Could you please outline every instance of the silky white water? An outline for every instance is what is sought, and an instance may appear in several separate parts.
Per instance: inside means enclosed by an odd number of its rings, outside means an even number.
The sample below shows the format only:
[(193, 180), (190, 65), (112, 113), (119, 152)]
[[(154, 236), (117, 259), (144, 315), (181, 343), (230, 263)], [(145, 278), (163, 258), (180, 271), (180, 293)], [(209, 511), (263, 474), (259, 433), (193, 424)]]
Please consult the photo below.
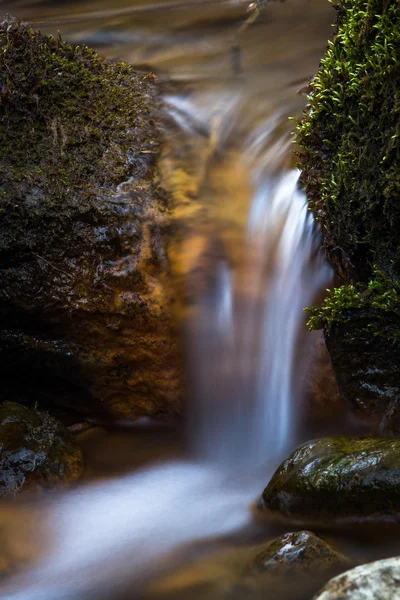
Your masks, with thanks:
[[(16, 558), (21, 571), (1, 584), (0, 597), (6, 600), (68, 600), (140, 598), (144, 584), (206, 552), (208, 547), (251, 526), (251, 504), (257, 499), (280, 459), (298, 443), (297, 424), (302, 401), (302, 377), (308, 362), (304, 308), (327, 282), (331, 274), (318, 251), (319, 239), (303, 193), (298, 184), (299, 173), (290, 165), (291, 146), (287, 116), (299, 113), (305, 101), (293, 80), (304, 80), (314, 72), (329, 30), (325, 30), (313, 47), (309, 31), (329, 23), (314, 1), (300, 1), (272, 7), (263, 27), (252, 30), (243, 55), (244, 79), (235, 79), (231, 73), (230, 43), (244, 15), (241, 2), (208, 3), (210, 14), (198, 3), (193, 3), (193, 15), (180, 2), (174, 14), (151, 4), (152, 17), (132, 22), (120, 22), (122, 12), (112, 9), (102, 28), (75, 19), (71, 21), (70, 40), (91, 42), (101, 38), (103, 54), (160, 69), (160, 77), (186, 83), (177, 90), (165, 92), (165, 120), (171, 124), (166, 133), (183, 163), (193, 160), (192, 172), (199, 182), (192, 204), (202, 207), (189, 224), (204, 250), (186, 282), (193, 310), (185, 322), (187, 358), (191, 397), (187, 403), (190, 458), (172, 461), (159, 460), (130, 474), (92, 483), (85, 482), (67, 493), (51, 496), (29, 507), (2, 505), (0, 523), (3, 543)], [(193, 273), (202, 280), (199, 286), (192, 284)], [(222, 10), (229, 12), (226, 22), (221, 18)], [(307, 29), (315, 18), (315, 28)]]
[(199, 301), (202, 311), (200, 320), (203, 324), (204, 338), (196, 330), (194, 343), (194, 371), (197, 383), (195, 413), (192, 430), (198, 454), (212, 461), (222, 460), (229, 464), (255, 465), (265, 463), (266, 459), (276, 464), (295, 443), (298, 438), (296, 423), (301, 404), (302, 390), (298, 375), (307, 368), (307, 353), (296, 357), (305, 322), (304, 307), (310, 304), (317, 293), (330, 279), (331, 271), (318, 252), (319, 240), (304, 192), (299, 187), (299, 172), (281, 165), (290, 148), (286, 136), (274, 140), (276, 130), (281, 123), (282, 114), (270, 116), (267, 122), (245, 139), (241, 157), (249, 170), (253, 195), (250, 205), (240, 264), (234, 269), (226, 258), (217, 261), (215, 282), (212, 289)]

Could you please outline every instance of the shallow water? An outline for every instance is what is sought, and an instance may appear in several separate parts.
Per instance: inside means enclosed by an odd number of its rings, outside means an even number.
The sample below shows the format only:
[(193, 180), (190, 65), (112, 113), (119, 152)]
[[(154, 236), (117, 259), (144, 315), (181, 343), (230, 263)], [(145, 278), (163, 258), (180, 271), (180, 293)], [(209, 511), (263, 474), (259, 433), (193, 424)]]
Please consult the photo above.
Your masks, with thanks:
[[(262, 17), (238, 39), (237, 31), (246, 18), (247, 1), (172, 1), (35, 2), (23, 0), (0, 5), (4, 9), (54, 34), (59, 29), (67, 41), (92, 45), (108, 58), (124, 60), (144, 69), (153, 69), (164, 84), (165, 109), (161, 116), (168, 134), (161, 167), (166, 184), (173, 191), (177, 238), (169, 256), (185, 324), (190, 392), (187, 409), (188, 432), (168, 426), (149, 427), (146, 422), (124, 432), (92, 430), (79, 437), (87, 463), (84, 482), (67, 493), (1, 507), (0, 518), (3, 544), (11, 565), (18, 564), (20, 573), (4, 583), (1, 598), (25, 600), (140, 598), (242, 598), (234, 584), (240, 562), (248, 560), (249, 547), (291, 527), (256, 521), (251, 508), (283, 455), (315, 432), (302, 416), (302, 391), (307, 352), (314, 339), (307, 334), (301, 310), (331, 275), (316, 251), (318, 240), (305, 208), (305, 198), (297, 188), (290, 143), (291, 115), (299, 115), (306, 100), (300, 91), (317, 68), (334, 18), (332, 7), (322, 0), (293, 0), (269, 4)], [(386, 540), (378, 547), (375, 534), (361, 538), (359, 533), (335, 538), (357, 560), (393, 553), (394, 547)], [(332, 428), (329, 410), (317, 425), (321, 435)], [(240, 42), (240, 75), (232, 46)], [(341, 418), (337, 432), (352, 428)], [(265, 597), (265, 590), (254, 590), (254, 598)]]

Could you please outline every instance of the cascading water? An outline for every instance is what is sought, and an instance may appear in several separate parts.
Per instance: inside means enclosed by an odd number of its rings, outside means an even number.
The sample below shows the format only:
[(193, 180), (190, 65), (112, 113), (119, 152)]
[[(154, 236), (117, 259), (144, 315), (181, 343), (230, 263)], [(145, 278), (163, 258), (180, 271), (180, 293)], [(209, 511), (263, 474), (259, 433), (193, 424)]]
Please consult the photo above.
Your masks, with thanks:
[[(248, 170), (253, 191), (240, 263), (234, 269), (226, 258), (218, 260), (213, 288), (200, 302), (200, 333), (196, 328), (193, 340), (197, 399), (192, 429), (198, 454), (213, 461), (221, 460), (228, 464), (264, 464), (266, 460), (277, 463), (297, 440), (296, 419), (302, 394), (298, 376), (300, 360), (302, 369), (307, 369), (307, 355), (303, 354), (301, 361), (296, 354), (304, 321), (304, 309), (331, 276), (330, 269), (317, 252), (319, 241), (312, 216), (308, 211), (306, 198), (298, 183), (299, 172), (282, 164), (289, 151), (286, 135), (273, 139), (282, 121), (282, 113), (272, 116), (245, 140), (241, 157)], [(232, 118), (228, 110), (227, 119)]]
[[(201, 232), (212, 274), (200, 290), (193, 288), (195, 312), (187, 321), (193, 403), (189, 410), (193, 459), (159, 463), (111, 481), (86, 484), (63, 495), (57, 495), (26, 511), (23, 507), (1, 506), (0, 525), (4, 540), (15, 539), (16, 554), (36, 540), (34, 558), (23, 571), (4, 583), (0, 595), (5, 600), (79, 600), (141, 597), (140, 585), (198, 554), (201, 540), (205, 545), (250, 526), (250, 505), (261, 491), (279, 458), (296, 442), (296, 414), (302, 395), (297, 376), (306, 366), (306, 353), (301, 352), (300, 335), (304, 321), (303, 309), (330, 275), (321, 258), (315, 258), (318, 241), (303, 192), (298, 188), (298, 173), (286, 165), (289, 152), (287, 115), (298, 113), (303, 100), (292, 100), (293, 90), (284, 89), (285, 102), (281, 101), (282, 92), (258, 77), (257, 68), (255, 78), (243, 82), (217, 75), (218, 83), (196, 84), (192, 99), (185, 93), (166, 97), (169, 115), (182, 135), (178, 154), (186, 156), (185, 144), (203, 151), (193, 156), (200, 189), (197, 199), (207, 217), (195, 218), (191, 229)], [(162, 30), (153, 35), (148, 54), (156, 65), (164, 59), (161, 50), (174, 44)], [(232, 32), (224, 29), (217, 45), (225, 66)], [(293, 26), (309, 19), (300, 1), (292, 19)], [(271, 66), (272, 79), (286, 78), (284, 53), (275, 71)], [(276, 31), (281, 31), (286, 41), (286, 15), (280, 21), (275, 7)], [(291, 32), (301, 41), (307, 38), (305, 26)], [(217, 36), (212, 31), (213, 44), (200, 43), (205, 52), (214, 47)], [(182, 3), (178, 3), (178, 32), (183, 18)], [(126, 56), (141, 60), (140, 50)], [(244, 219), (234, 220), (237, 206)], [(127, 43), (138, 38), (129, 31)], [(187, 79), (185, 67), (177, 79)], [(224, 233), (233, 230), (233, 242)], [(288, 16), (286, 4), (278, 9)], [(190, 58), (196, 66), (196, 49)], [(307, 76), (316, 69), (313, 61)], [(201, 19), (203, 7), (195, 14)], [(220, 177), (222, 170), (230, 176)]]

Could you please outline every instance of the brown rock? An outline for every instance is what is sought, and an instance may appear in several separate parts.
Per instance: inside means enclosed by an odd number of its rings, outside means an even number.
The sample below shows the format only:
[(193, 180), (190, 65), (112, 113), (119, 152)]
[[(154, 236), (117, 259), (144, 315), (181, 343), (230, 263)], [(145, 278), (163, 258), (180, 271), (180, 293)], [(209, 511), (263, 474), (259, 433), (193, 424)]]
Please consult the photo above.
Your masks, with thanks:
[(157, 159), (162, 136), (153, 118), (159, 103), (154, 75), (138, 72), (124, 64), (108, 63), (84, 46), (75, 47), (7, 18), (0, 26), (0, 370), (3, 398), (28, 398), (60, 409), (104, 420), (133, 419), (141, 415), (174, 415), (179, 411), (181, 396), (181, 368), (167, 255), (168, 197), (159, 185)]

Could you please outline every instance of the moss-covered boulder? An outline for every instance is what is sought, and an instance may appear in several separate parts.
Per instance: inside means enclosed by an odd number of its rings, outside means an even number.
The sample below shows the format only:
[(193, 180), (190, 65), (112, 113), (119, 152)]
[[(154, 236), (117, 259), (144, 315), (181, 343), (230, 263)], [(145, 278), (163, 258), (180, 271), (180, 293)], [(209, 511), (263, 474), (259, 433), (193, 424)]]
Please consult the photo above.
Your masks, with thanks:
[[(329, 295), (322, 308), (311, 310), (310, 326), (324, 329), (343, 397), (360, 408), (373, 406), (372, 396), (376, 395), (376, 405), (387, 405), (395, 395), (400, 402), (400, 377), (392, 377), (393, 364), (400, 364), (400, 46), (400, 6), (397, 0), (342, 0), (335, 6), (337, 13), (336, 33), (329, 44), (319, 70), (310, 85), (309, 104), (297, 128), (301, 177), (313, 211), (322, 231), (326, 255), (344, 280), (344, 286)], [(362, 356), (355, 366), (352, 360), (359, 349)], [(348, 360), (339, 358), (343, 352), (348, 353)]]
[(259, 508), (270, 513), (276, 512), (290, 518), (303, 520), (336, 523), (379, 521), (400, 522), (400, 440), (384, 438), (341, 437), (316, 440), (304, 444), (294, 451), (280, 466), (265, 489), (259, 502)]
[(60, 423), (46, 413), (12, 402), (6, 402), (0, 408), (0, 497), (12, 496), (23, 490), (35, 487), (47, 488), (60, 486), (77, 479), (81, 475), (83, 468), (83, 460), (81, 452), (68, 430)]
[(127, 64), (106, 62), (86, 46), (72, 46), (55, 37), (44, 35), (8, 16), (0, 25), (0, 369), (3, 398), (25, 397), (107, 419), (131, 419), (143, 414), (177, 414), (181, 395), (180, 362), (164, 232), (169, 228), (167, 196), (159, 184), (157, 166), (161, 137), (155, 118), (159, 104), (154, 75), (136, 72)]

